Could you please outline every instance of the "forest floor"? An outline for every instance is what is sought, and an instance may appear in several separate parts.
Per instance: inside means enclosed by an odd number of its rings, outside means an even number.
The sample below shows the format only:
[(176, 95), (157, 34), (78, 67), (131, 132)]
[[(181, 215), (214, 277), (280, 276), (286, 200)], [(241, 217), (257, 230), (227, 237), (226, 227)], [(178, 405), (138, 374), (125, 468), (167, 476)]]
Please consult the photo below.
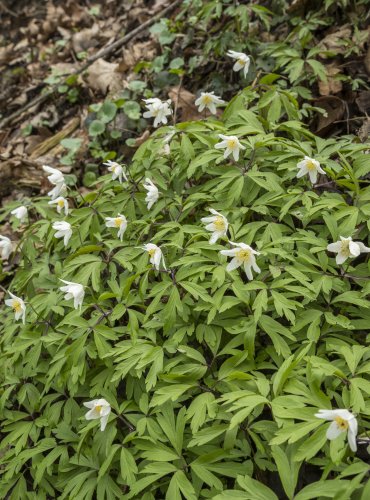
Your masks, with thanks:
[[(151, 133), (150, 124), (142, 119), (142, 98), (154, 96), (173, 99), (175, 110), (174, 120), (185, 121), (202, 118), (193, 102), (201, 90), (213, 90), (227, 100), (246, 85), (260, 85), (264, 75), (272, 74), (280, 88), (295, 88), (299, 101), (307, 107), (307, 122), (313, 132), (322, 137), (355, 134), (361, 142), (367, 141), (370, 128), (370, 90), (368, 79), (370, 73), (369, 2), (330, 2), (322, 3), (299, 0), (291, 2), (264, 2), (262, 6), (249, 2), (240, 2), (144, 0), (93, 2), (87, 1), (0, 1), (0, 73), (0, 194), (3, 206), (10, 200), (45, 192), (46, 185), (40, 173), (43, 164), (61, 167), (64, 172), (74, 174), (85, 190), (99, 174), (103, 161), (115, 157), (130, 158), (137, 148)], [(232, 62), (224, 55), (230, 49), (244, 45), (255, 61), (247, 79), (241, 82), (239, 75), (232, 72)], [(112, 51), (112, 44), (137, 31), (136, 35)]]

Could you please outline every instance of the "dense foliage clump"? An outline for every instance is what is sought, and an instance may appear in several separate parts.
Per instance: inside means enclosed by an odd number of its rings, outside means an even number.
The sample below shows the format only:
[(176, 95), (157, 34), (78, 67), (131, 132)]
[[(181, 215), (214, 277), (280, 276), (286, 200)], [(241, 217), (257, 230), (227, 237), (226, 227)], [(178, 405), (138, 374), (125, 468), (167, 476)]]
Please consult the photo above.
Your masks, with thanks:
[[(114, 175), (114, 166), (87, 192), (68, 187), (69, 213), (58, 211), (43, 197), (23, 201), (29, 212), (21, 227), (23, 238), (16, 251), (21, 263), (12, 280), (5, 267), (1, 279), (9, 292), (25, 301), (25, 324), (16, 322), (11, 308), (2, 308), (1, 321), (1, 498), (136, 499), (259, 499), (368, 498), (368, 446), (370, 376), (368, 338), (370, 315), (366, 296), (369, 292), (369, 267), (366, 249), (369, 228), (370, 192), (366, 175), (369, 162), (366, 148), (349, 137), (328, 141), (316, 137), (301, 124), (301, 113), (294, 95), (273, 85), (267, 78), (256, 87), (245, 88), (228, 104), (220, 120), (213, 118), (158, 129), (137, 151), (131, 163)], [(329, 442), (326, 436), (328, 424), (315, 416), (320, 410), (347, 409), (358, 421), (357, 443), (349, 448), (345, 431)], [(228, 271), (234, 243), (244, 244), (246, 262), (254, 250), (253, 280), (243, 267)], [(348, 254), (344, 263), (326, 248), (342, 237), (360, 242), (361, 254)], [(313, 185), (308, 174), (297, 179), (297, 166), (306, 156), (319, 162), (323, 171)], [(201, 218), (212, 217), (209, 208), (227, 219), (214, 244)], [(220, 142), (219, 135), (238, 138), (241, 147), (238, 161), (214, 146)], [(69, 281), (83, 286), (66, 297)], [(104, 425), (96, 420), (103, 407), (107, 409)], [(337, 416), (335, 421), (347, 432), (348, 422)], [(89, 403), (91, 423), (84, 419)], [(56, 188), (65, 189), (60, 180), (55, 179)]]

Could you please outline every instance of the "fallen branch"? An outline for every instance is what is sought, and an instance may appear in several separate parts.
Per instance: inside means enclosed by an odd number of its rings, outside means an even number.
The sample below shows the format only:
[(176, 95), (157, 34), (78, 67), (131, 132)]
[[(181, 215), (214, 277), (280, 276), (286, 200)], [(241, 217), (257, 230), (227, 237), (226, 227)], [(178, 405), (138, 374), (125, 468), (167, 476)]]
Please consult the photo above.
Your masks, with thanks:
[[(182, 0), (175, 0), (168, 6), (142, 24), (108, 46), (102, 49), (92, 56), (78, 69), (66, 77), (64, 81), (70, 76), (79, 74), (86, 70), (90, 65), (98, 59), (104, 57), (113, 53), (127, 42), (135, 38), (140, 33), (167, 14), (180, 4), (181, 4)], [(50, 96), (54, 94), (58, 87), (63, 82), (59, 82), (41, 95), (38, 96), (33, 99), (4, 119), (0, 123), (0, 130), (5, 127), (27, 110), (37, 105), (46, 101)]]

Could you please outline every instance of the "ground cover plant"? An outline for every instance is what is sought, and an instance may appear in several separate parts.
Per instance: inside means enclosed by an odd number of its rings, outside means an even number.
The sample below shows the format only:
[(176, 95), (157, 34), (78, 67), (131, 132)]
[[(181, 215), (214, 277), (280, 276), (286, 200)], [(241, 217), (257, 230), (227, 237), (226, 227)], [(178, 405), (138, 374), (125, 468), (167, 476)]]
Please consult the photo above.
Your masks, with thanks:
[[(370, 187), (362, 178), (369, 164), (365, 147), (344, 136), (340, 141), (315, 138), (299, 121), (300, 112), (292, 95), (286, 97), (297, 120), (287, 120), (286, 111), (264, 106), (275, 87), (261, 91), (246, 87), (226, 107), (221, 120), (211, 119), (160, 128), (136, 152), (130, 165), (113, 165), (85, 197), (68, 189), (69, 213), (58, 212), (44, 197), (24, 201), (31, 223), (24, 219), (20, 266), (8, 290), (26, 303), (24, 327), (21, 323), (23, 302), (9, 303), (21, 320), (17, 323), (10, 308), (2, 310), (2, 369), (5, 382), (1, 399), (3, 415), (2, 496), (76, 498), (120, 498), (294, 498), (366, 498), (369, 371), (367, 332), (369, 326), (367, 241)], [(347, 420), (341, 420), (344, 432), (329, 442), (326, 437), (327, 424), (315, 416), (321, 409), (347, 409), (358, 416), (358, 445), (347, 446)], [(100, 398), (97, 417), (104, 403), (112, 408), (104, 431), (100, 431), (98, 421), (86, 422), (84, 404)], [(319, 162), (324, 173), (311, 183), (312, 160), (302, 178), (302, 160), (308, 156)], [(241, 143), (239, 159), (224, 154), (218, 134), (229, 137), (227, 147), (235, 147), (235, 135)], [(344, 245), (344, 258), (336, 242), (343, 236), (362, 243), (358, 250)], [(55, 189), (63, 192), (64, 176), (46, 168)], [(226, 255), (247, 266), (231, 270)], [(83, 286), (63, 298), (70, 281)], [(213, 226), (207, 218), (210, 208), (217, 211)], [(210, 231), (217, 229), (217, 242), (209, 242)]]
[[(348, 62), (363, 51), (367, 2), (333, 4), (330, 0), (317, 7), (301, 2), (273, 2), (262, 5), (247, 2), (185, 1), (171, 19), (162, 19), (149, 29), (161, 52), (150, 61), (138, 61), (125, 90), (88, 104), (84, 125), (72, 136), (60, 136), (56, 156), (38, 158), (38, 189), (25, 191), (5, 201), (1, 210), (0, 407), (0, 499), (127, 499), (304, 500), (322, 498), (366, 500), (369, 496), (370, 407), (369, 294), (370, 212), (369, 157), (365, 117), (350, 118), (357, 110), (347, 106), (346, 120), (326, 106), (329, 99), (355, 92), (364, 107), (367, 86), (361, 65), (354, 73)], [(82, 110), (83, 81), (53, 75), (50, 84), (60, 83), (59, 98)], [(331, 50), (316, 41), (326, 37), (331, 22), (339, 26), (351, 19), (351, 36), (331, 37)], [(99, 9), (89, 6), (89, 17), (99, 16)], [(203, 47), (201, 54), (194, 49), (194, 41)], [(363, 123), (361, 134), (352, 126)]]

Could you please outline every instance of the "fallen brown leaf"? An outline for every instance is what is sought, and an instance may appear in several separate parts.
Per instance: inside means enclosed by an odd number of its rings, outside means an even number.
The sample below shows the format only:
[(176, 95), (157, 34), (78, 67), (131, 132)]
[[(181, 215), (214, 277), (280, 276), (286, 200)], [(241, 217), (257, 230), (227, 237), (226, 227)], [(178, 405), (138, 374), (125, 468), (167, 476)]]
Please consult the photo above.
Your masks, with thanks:
[(87, 83), (92, 89), (100, 91), (104, 95), (108, 93), (115, 93), (124, 88), (125, 84), (121, 74), (118, 73), (119, 63), (110, 63), (101, 58), (95, 61), (88, 69)]
[(97, 42), (97, 35), (99, 32), (99, 26), (95, 23), (92, 28), (87, 28), (80, 31), (72, 35), (72, 45), (75, 52), (77, 53), (85, 51), (91, 47), (96, 46)]
[(356, 103), (358, 107), (364, 114), (369, 115), (370, 115), (370, 91), (362, 91), (356, 99)]
[(199, 119), (200, 115), (197, 108), (194, 103), (196, 96), (192, 93), (181, 87), (176, 86), (171, 88), (168, 94), (170, 98), (174, 104), (174, 108), (181, 112), (176, 114), (178, 114), (177, 119), (181, 119), (181, 121), (189, 121)]
[[(329, 34), (320, 41), (318, 45), (322, 50), (325, 50), (335, 52), (336, 54), (340, 54), (344, 53), (346, 49), (345, 44), (345, 39), (350, 39), (352, 31), (350, 25), (346, 24), (346, 25), (342, 26), (339, 30), (333, 33)], [(321, 57), (325, 58), (325, 55), (321, 55)]]
[(332, 94), (338, 94), (342, 89), (342, 82), (334, 77), (340, 73), (340, 69), (334, 64), (332, 64), (327, 66), (326, 65), (327, 81), (319, 81), (319, 89), (320, 95), (325, 96)]
[(323, 96), (315, 101), (315, 106), (322, 108), (326, 111), (326, 116), (320, 114), (317, 123), (315, 133), (323, 135), (328, 131), (333, 123), (343, 118), (345, 109), (345, 104), (343, 100), (335, 96)]

